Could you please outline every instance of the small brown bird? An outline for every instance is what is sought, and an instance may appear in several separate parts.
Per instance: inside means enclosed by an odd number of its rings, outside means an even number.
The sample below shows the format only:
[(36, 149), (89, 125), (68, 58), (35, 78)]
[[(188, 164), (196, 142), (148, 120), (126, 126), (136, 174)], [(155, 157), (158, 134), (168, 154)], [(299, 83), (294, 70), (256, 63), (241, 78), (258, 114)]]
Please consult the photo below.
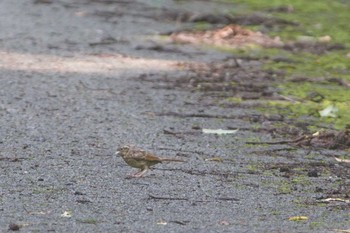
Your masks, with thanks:
[(142, 177), (150, 168), (153, 165), (167, 161), (181, 162), (185, 162), (184, 160), (168, 158), (160, 158), (150, 153), (136, 147), (130, 145), (126, 145), (118, 148), (116, 154), (121, 156), (128, 165), (132, 167), (139, 168), (141, 171), (130, 176), (135, 177)]

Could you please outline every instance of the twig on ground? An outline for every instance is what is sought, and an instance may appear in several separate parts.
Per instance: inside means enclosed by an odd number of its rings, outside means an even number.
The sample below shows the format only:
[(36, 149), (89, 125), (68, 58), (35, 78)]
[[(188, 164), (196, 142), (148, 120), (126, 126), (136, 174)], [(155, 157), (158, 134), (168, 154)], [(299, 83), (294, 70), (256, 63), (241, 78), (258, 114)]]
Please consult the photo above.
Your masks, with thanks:
[[(306, 135), (302, 136), (301, 136), (293, 140), (285, 140), (270, 142), (272, 141), (266, 142), (267, 141), (259, 142), (244, 142), (247, 144), (259, 145), (260, 144), (268, 144), (272, 145), (277, 144), (281, 144), (296, 143), (308, 138), (308, 136), (304, 136)], [(310, 138), (311, 140), (311, 137)]]

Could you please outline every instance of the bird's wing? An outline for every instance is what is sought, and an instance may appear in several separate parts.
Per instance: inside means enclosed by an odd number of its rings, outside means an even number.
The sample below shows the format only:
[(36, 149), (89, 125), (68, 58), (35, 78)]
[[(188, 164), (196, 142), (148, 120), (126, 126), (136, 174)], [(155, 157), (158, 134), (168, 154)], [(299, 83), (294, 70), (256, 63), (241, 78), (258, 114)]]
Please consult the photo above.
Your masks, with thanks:
[(163, 161), (159, 158), (149, 153), (145, 153), (144, 158), (145, 159), (148, 161), (158, 162), (162, 162)]
[(159, 158), (153, 155), (152, 154), (140, 149), (134, 149), (133, 151), (129, 151), (129, 153), (134, 160), (139, 160), (137, 161), (146, 160), (150, 162), (161, 162), (163, 161)]

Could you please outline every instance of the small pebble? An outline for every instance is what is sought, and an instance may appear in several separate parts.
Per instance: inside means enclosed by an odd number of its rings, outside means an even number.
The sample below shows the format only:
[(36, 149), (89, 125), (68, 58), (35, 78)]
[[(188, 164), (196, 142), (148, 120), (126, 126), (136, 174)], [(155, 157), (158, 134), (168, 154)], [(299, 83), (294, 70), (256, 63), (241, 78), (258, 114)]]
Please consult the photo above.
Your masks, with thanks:
[(14, 231), (19, 231), (20, 230), (20, 226), (18, 224), (12, 223), (10, 224), (9, 225), (9, 230)]

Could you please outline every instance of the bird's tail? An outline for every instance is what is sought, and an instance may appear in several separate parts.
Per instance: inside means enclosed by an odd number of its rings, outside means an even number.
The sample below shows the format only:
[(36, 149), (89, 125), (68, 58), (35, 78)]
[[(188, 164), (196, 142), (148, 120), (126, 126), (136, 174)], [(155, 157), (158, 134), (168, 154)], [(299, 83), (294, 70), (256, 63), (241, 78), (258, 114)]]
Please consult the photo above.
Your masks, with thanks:
[(179, 159), (167, 158), (161, 158), (162, 163), (163, 162), (168, 162), (166, 161), (173, 162), (187, 162), (184, 160)]

